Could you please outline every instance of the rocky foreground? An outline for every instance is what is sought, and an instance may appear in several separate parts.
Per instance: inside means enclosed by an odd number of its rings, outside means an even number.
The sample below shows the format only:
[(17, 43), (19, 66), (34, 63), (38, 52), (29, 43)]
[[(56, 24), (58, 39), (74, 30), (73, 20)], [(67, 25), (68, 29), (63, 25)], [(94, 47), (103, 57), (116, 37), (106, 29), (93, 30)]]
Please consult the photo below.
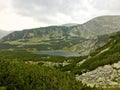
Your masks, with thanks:
[(83, 74), (79, 76), (80, 75), (76, 75), (76, 79), (79, 81), (82, 81), (83, 84), (87, 84), (89, 86), (93, 87), (93, 86), (106, 88), (107, 86), (108, 88), (115, 87), (120, 87), (120, 61), (117, 63), (115, 63), (111, 65), (106, 65), (102, 67), (98, 67), (98, 68), (94, 70)]

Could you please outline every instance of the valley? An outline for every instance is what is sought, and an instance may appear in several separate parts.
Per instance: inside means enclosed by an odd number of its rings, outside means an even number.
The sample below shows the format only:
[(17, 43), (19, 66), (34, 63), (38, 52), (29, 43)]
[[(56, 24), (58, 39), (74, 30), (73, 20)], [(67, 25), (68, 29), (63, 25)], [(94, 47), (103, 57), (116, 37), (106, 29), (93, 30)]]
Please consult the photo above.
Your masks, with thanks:
[(0, 39), (0, 90), (119, 90), (120, 88), (120, 16), (100, 16), (102, 17), (97, 17), (83, 24), (68, 24), (57, 26), (52, 26), (36, 28), (13, 32), (7, 35)]

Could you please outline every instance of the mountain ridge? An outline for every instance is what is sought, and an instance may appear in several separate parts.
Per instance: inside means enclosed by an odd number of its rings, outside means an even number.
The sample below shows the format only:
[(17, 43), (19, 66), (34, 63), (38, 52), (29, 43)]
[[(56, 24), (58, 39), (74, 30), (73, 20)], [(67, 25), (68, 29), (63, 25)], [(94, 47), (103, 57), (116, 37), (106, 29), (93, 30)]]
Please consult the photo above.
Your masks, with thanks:
[[(100, 16), (102, 17), (97, 17), (83, 24), (70, 26), (69, 27), (65, 26), (51, 26), (38, 28), (30, 29), (26, 29), (22, 31), (16, 31), (6, 36), (1, 39), (2, 42), (6, 42), (10, 44), (13, 43), (19, 47), (18, 43), (19, 44), (25, 48), (30, 49), (32, 46), (32, 49), (38, 47), (40, 48), (36, 50), (64, 50), (78, 52), (86, 52), (88, 53), (97, 48), (102, 46), (103, 45), (108, 41), (108, 37), (113, 33), (120, 31), (120, 16)], [(44, 47), (43, 49), (39, 47)], [(104, 35), (104, 39), (103, 37)], [(102, 37), (102, 41), (101, 39)], [(26, 45), (27, 43), (27, 47)], [(33, 45), (30, 45), (31, 44)]]

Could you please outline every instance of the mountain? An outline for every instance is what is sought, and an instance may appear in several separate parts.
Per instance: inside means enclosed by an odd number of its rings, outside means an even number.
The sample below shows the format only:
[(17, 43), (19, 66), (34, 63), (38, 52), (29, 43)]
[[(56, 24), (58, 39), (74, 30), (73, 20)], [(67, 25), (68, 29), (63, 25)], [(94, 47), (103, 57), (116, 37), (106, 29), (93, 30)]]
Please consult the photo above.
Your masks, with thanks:
[(35, 50), (39, 51), (40, 50), (58, 50), (75, 52), (79, 52), (82, 54), (87, 54), (92, 51), (104, 45), (108, 40), (110, 35), (115, 32), (120, 31), (120, 16), (100, 16), (102, 17), (97, 17), (83, 24), (78, 24), (55, 26), (44, 27), (31, 29), (27, 29), (22, 31), (16, 31), (2, 38), (1, 41), (6, 44), (12, 45), (16, 45), (16, 47), (11, 49), (24, 49), (32, 51)]
[(5, 36), (11, 32), (0, 30), (0, 38), (4, 37)]

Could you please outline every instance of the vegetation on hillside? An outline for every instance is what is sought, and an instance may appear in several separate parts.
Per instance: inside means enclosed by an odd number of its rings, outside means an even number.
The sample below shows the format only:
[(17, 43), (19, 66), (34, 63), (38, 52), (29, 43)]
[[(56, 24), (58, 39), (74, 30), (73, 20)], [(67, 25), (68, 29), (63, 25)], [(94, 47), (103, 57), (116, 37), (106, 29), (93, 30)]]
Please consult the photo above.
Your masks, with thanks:
[(27, 61), (36, 61), (34, 62), (41, 61), (45, 61), (54, 62), (58, 63), (56, 62), (61, 63), (65, 61), (69, 61), (70, 63), (75, 62), (77, 62), (81, 60), (80, 58), (82, 57), (67, 57), (59, 56), (45, 55), (35, 54), (30, 52), (22, 51), (0, 51), (0, 59), (7, 59), (12, 60)]
[[(74, 75), (70, 73), (65, 72), (61, 72), (61, 71), (54, 68), (47, 67), (36, 64), (32, 64), (26, 63), (23, 61), (17, 60), (17, 58), (15, 58), (13, 59), (14, 56), (10, 55), (11, 53), (4, 52), (2, 55), (6, 55), (4, 56), (0, 56), (0, 90), (96, 90), (96, 88), (92, 88), (85, 86), (87, 85), (82, 85), (82, 83), (76, 81)], [(23, 57), (22, 57), (23, 59), (25, 58)], [(1, 52), (0, 54), (1, 55)]]
[(86, 61), (78, 67), (78, 65), (75, 69), (74, 67), (74, 72), (80, 74), (84, 73), (82, 72), (90, 71), (97, 68), (97, 67), (106, 65), (107, 64), (112, 64), (118, 62), (120, 59), (120, 32), (115, 35), (111, 36), (108, 43), (102, 47), (96, 50), (87, 57), (89, 58), (86, 58)]
[(1, 60), (0, 63), (0, 87), (2, 87), (3, 89), (3, 87), (7, 90), (82, 90), (84, 88), (81, 83), (75, 81), (74, 77), (72, 75), (65, 73), (59, 71), (54, 69), (43, 67), (37, 65), (29, 64), (24, 64), (26, 63), (15, 61), (17, 60), (5, 61)]

